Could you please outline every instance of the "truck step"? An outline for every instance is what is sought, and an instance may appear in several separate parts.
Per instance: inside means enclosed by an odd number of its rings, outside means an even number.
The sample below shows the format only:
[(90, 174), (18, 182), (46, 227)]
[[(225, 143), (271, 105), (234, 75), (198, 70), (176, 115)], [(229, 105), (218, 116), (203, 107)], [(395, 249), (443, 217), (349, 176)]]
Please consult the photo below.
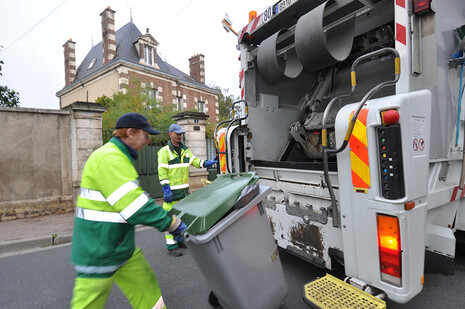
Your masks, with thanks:
[(313, 308), (319, 309), (363, 308), (384, 309), (386, 308), (386, 304), (383, 300), (379, 299), (328, 274), (325, 276), (310, 282), (304, 285), (303, 294), (304, 302)]

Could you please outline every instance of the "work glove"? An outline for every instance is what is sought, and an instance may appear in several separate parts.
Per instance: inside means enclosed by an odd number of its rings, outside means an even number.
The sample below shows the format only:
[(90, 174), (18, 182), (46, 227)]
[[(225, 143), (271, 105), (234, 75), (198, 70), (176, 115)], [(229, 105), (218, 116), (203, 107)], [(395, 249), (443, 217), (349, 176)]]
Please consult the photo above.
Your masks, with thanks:
[(173, 235), (173, 239), (178, 243), (182, 243), (184, 241), (184, 237), (183, 234), (187, 228), (186, 224), (179, 219), (176, 215), (172, 215), (172, 222), (167, 231)]
[(204, 162), (204, 167), (208, 168), (214, 164), (219, 162), (215, 159), (211, 159), (213, 160), (208, 160)]
[(167, 185), (162, 187), (164, 195), (164, 199), (163, 197), (164, 202), (169, 203), (171, 203), (173, 200), (173, 194), (169, 185)]

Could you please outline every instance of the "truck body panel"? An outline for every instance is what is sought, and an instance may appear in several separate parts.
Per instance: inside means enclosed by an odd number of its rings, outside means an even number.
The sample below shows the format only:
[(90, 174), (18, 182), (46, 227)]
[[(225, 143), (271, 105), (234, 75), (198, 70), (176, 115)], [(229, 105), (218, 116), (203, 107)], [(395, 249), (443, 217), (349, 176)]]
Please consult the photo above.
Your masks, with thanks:
[[(459, 104), (463, 58), (453, 58), (461, 44), (460, 29), (465, 29), (465, 5), (462, 0), (441, 1), (431, 0), (428, 11), (415, 13), (413, 0), (282, 0), (269, 7), (239, 32), (241, 101), (234, 105), (235, 115), (225, 132), (225, 146), (219, 155), (227, 158), (227, 172), (256, 171), (261, 183), (273, 187), (272, 193), (264, 201), (277, 245), (320, 267), (332, 269), (335, 262), (343, 264), (348, 277), (364, 283), (399, 303), (405, 303), (421, 292), (430, 257), (438, 258), (448, 271), (455, 255), (456, 234), (465, 230), (465, 191), (461, 180), (464, 148), (463, 112)], [(384, 234), (387, 226), (392, 227), (395, 232)]]

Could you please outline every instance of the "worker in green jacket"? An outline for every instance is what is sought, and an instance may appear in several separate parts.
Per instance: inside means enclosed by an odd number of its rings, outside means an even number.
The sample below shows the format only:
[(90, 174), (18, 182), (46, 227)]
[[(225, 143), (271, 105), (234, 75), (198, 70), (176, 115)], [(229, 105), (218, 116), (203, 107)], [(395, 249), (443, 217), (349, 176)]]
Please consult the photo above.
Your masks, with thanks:
[(186, 225), (178, 218), (169, 214), (142, 190), (138, 181), (138, 175), (133, 165), (138, 153), (149, 141), (148, 135), (161, 133), (153, 129), (145, 117), (136, 113), (126, 113), (118, 119), (110, 141), (92, 153), (85, 164), (82, 176), (80, 191), (77, 201), (71, 252), (71, 262), (77, 271), (71, 304), (71, 308), (103, 308), (114, 282), (121, 289), (133, 308), (165, 308), (161, 291), (154, 273), (140, 249), (135, 246), (134, 234), (136, 225), (140, 224), (154, 227), (160, 231), (167, 231), (177, 240), (182, 241)]
[[(207, 168), (218, 162), (217, 160), (202, 160), (194, 156), (187, 146), (181, 142), (183, 130), (180, 125), (173, 123), (169, 128), (168, 133), (170, 138), (167, 145), (160, 149), (158, 153), (158, 172), (159, 178), (164, 194), (164, 199), (163, 208), (168, 211), (180, 200), (188, 194), (189, 188), (189, 166), (193, 166), (197, 168), (203, 167)], [(165, 232), (166, 242), (166, 247), (170, 255), (175, 256), (181, 256), (182, 252), (177, 248), (184, 245), (182, 243), (175, 240), (171, 234)]]

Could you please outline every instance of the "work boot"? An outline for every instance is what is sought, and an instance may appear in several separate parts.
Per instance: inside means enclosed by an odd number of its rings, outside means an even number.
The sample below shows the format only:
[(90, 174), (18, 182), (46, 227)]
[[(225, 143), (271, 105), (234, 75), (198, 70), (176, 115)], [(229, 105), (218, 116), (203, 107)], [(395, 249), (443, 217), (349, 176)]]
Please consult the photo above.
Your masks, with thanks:
[(176, 257), (182, 256), (183, 255), (182, 251), (178, 248), (176, 248), (168, 250), (168, 253), (173, 256)]

